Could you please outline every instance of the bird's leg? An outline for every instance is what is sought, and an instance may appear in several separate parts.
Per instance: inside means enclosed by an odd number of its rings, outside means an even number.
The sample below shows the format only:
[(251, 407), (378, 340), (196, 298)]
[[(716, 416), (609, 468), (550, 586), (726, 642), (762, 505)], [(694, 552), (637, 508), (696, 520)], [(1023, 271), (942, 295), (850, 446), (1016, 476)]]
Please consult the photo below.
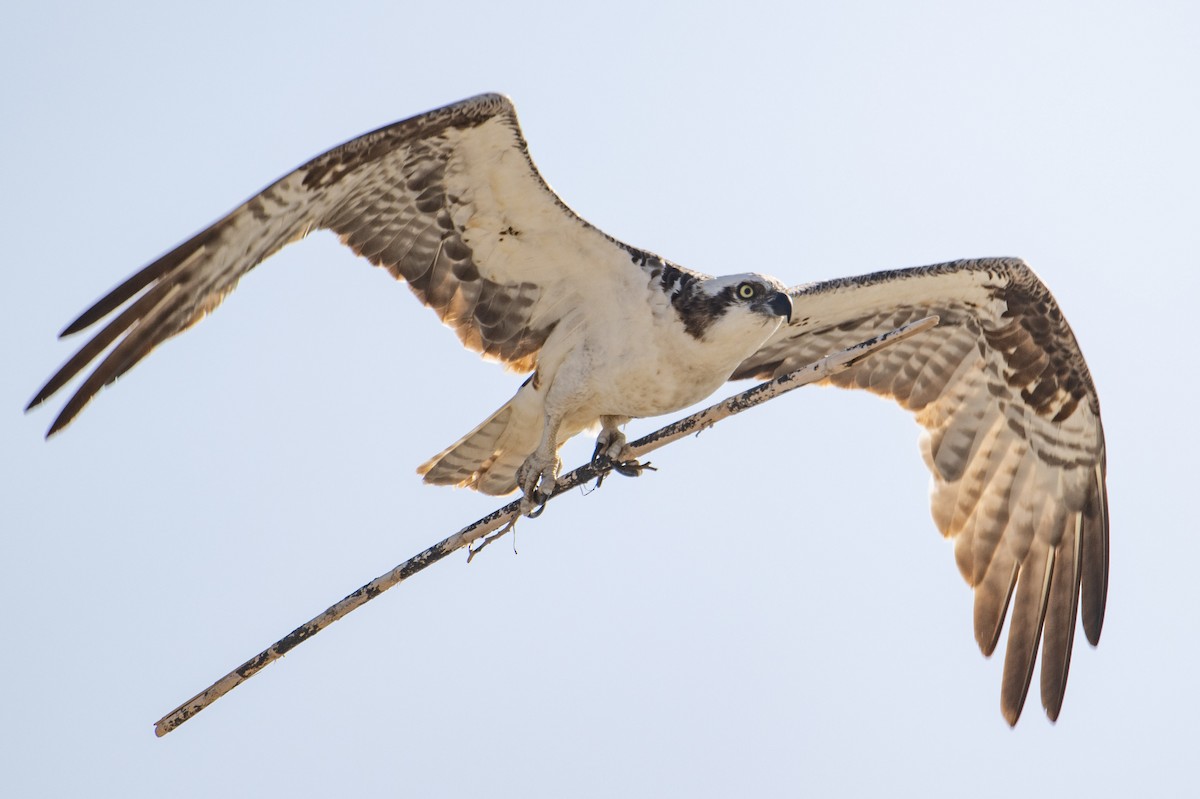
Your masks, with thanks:
[(561, 463), (557, 456), (557, 437), (560, 421), (547, 415), (541, 441), (538, 447), (519, 467), (516, 475), (519, 487), (523, 493), (520, 509), (521, 515), (535, 517), (541, 513), (544, 504), (557, 485), (557, 478)]
[(595, 449), (592, 458), (594, 462), (605, 460), (616, 462), (620, 462), (628, 459), (627, 454), (628, 447), (626, 437), (619, 427), (628, 421), (628, 417), (608, 416), (600, 416), (601, 430), (597, 436)]
[(626, 437), (619, 427), (629, 421), (629, 417), (611, 416), (600, 416), (601, 430), (597, 438), (596, 445), (592, 458), (592, 463), (603, 464), (611, 463), (614, 470), (625, 476), (639, 476), (645, 469), (654, 470), (649, 464), (643, 464), (630, 457), (629, 449)]

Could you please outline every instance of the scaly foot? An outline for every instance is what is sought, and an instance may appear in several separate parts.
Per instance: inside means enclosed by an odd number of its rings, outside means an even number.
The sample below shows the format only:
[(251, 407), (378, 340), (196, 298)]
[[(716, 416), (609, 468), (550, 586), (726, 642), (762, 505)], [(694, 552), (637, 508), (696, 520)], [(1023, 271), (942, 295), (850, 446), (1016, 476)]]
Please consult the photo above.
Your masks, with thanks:
[(518, 486), (523, 493), (520, 509), (521, 515), (533, 518), (541, 514), (546, 502), (557, 486), (557, 476), (562, 462), (553, 456), (548, 458), (540, 457), (536, 451), (517, 469)]
[(596, 445), (592, 458), (592, 463), (600, 465), (609, 465), (621, 475), (634, 477), (639, 476), (643, 470), (655, 470), (648, 464), (643, 464), (629, 456), (630, 451), (625, 434), (616, 427), (605, 425), (597, 438)]

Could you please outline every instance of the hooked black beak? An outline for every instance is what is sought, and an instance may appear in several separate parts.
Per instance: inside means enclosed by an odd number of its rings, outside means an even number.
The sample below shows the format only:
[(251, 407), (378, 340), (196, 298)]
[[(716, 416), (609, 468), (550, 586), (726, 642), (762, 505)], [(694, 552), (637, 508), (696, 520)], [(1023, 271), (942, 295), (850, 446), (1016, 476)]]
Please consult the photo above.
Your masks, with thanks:
[(791, 323), (792, 309), (792, 303), (789, 295), (783, 292), (774, 292), (768, 296), (765, 303), (776, 315), (785, 317), (788, 323)]

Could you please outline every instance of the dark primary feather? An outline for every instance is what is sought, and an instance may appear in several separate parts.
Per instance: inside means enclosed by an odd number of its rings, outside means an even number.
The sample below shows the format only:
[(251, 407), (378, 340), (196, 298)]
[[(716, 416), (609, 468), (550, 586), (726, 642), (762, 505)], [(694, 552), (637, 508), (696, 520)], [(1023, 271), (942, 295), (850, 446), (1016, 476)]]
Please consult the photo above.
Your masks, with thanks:
[(1042, 641), (1041, 698), (1049, 717), (1058, 718), (1069, 668), (1076, 617), (1081, 615), (1088, 640), (1095, 646), (1103, 623), (1108, 571), (1108, 527), (1103, 434), (1095, 388), (1077, 343), (1050, 292), (1024, 263), (1014, 258), (957, 262), (817, 283), (793, 288), (794, 319), (739, 368), (733, 378), (769, 378), (795, 369), (841, 348), (932, 313), (941, 317), (937, 328), (880, 352), (827, 382), (846, 388), (862, 388), (892, 399), (914, 413), (925, 430), (922, 449), (934, 477), (933, 514), (941, 532), (955, 539), (955, 556), (963, 576), (975, 590), (974, 633), (983, 654), (993, 653), (1008, 616), (1009, 628), (1001, 701), (1005, 718), (1014, 725), (1021, 712)]

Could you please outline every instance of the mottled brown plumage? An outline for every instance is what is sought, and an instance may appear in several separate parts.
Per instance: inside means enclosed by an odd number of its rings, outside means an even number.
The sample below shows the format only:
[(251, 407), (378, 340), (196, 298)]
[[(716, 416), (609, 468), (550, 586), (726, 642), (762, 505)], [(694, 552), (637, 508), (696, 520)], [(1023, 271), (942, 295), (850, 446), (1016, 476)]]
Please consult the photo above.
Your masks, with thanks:
[(63, 335), (109, 320), (39, 391), (29, 406), (40, 404), (99, 359), (52, 423), (50, 434), (67, 425), (97, 393), (166, 340), (212, 311), (244, 275), (282, 247), (318, 229), (329, 229), (356, 252), (402, 281), (471, 349), (521, 372), (536, 371), (511, 400), (469, 434), (420, 468), (427, 480), (500, 494), (553, 477), (559, 443), (600, 421), (602, 450), (619, 454), (623, 420), (665, 413), (699, 400), (727, 378), (772, 377), (920, 317), (937, 314), (939, 327), (872, 356), (829, 382), (893, 398), (923, 425), (922, 453), (933, 475), (932, 511), (939, 530), (955, 541), (955, 562), (975, 592), (974, 633), (983, 653), (992, 654), (1009, 619), (1001, 708), (1011, 724), (1021, 712), (1040, 644), (1042, 701), (1051, 719), (1061, 710), (1077, 615), (1091, 643), (1099, 641), (1107, 595), (1108, 527), (1104, 440), (1095, 388), (1074, 337), (1052, 295), (1025, 264), (1015, 259), (963, 261), (798, 286), (783, 294), (776, 280), (755, 273), (712, 279), (615, 240), (576, 216), (542, 180), (531, 160), (510, 101), (498, 95), (483, 95), (366, 134), (329, 151), (283, 177), (206, 229), (132, 276), (78, 317)]
[[(138, 297), (56, 373), (30, 402), (31, 408), (52, 395), (115, 342), (119, 342), (70, 399), (50, 429), (51, 434), (68, 424), (102, 387), (117, 379), (161, 342), (191, 326), (219, 304), (243, 275), (285, 245), (321, 228), (330, 229), (359, 254), (408, 283), (413, 292), (458, 334), (464, 345), (521, 372), (532, 368), (537, 351), (559, 319), (533, 319), (533, 307), (541, 298), (542, 287), (502, 269), (482, 274), (454, 216), (463, 199), (447, 196), (444, 178), (454, 145), (443, 138), (446, 130), (464, 131), (498, 118), (511, 130), (512, 153), (522, 161), (505, 176), (527, 182), (517, 187), (565, 215), (574, 216), (539, 178), (527, 154), (511, 104), (500, 95), (483, 95), (361, 136), (327, 152), (275, 182), (217, 222), (129, 278), (68, 325), (63, 336), (83, 330)], [(509, 225), (489, 246), (519, 239), (522, 231)]]

